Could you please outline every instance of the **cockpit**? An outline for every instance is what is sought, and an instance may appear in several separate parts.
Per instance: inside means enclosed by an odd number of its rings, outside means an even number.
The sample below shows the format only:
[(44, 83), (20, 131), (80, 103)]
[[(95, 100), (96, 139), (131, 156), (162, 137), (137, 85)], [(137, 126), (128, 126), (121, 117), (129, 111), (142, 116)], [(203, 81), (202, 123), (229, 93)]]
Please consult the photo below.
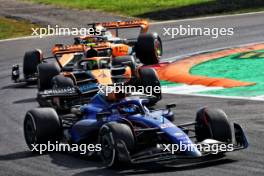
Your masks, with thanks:
[(82, 60), (79, 64), (80, 68), (82, 68), (84, 70), (93, 70), (102, 69), (106, 69), (110, 68), (110, 59), (108, 58), (102, 58), (104, 59), (100, 58), (102, 59), (94, 59)]
[(123, 105), (119, 105), (117, 108), (120, 114), (125, 115), (129, 115), (142, 114), (142, 111), (139, 105), (135, 104), (127, 104)]

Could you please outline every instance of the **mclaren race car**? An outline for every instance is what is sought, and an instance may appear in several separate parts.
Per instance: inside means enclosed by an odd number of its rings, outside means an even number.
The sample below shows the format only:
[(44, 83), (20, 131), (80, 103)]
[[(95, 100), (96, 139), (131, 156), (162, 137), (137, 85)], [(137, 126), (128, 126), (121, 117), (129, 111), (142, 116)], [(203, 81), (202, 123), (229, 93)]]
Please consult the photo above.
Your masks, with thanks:
[[(107, 85), (119, 82), (123, 82), (127, 85), (140, 86), (150, 86), (155, 87), (160, 85), (158, 78), (154, 70), (150, 68), (144, 68), (144, 66), (158, 63), (162, 52), (162, 44), (160, 39), (157, 34), (147, 34), (148, 23), (146, 21), (136, 20), (135, 21), (102, 23), (94, 24), (96, 28), (100, 27), (103, 32), (101, 36), (86, 36), (78, 39), (79, 43), (76, 42), (72, 45), (65, 45), (57, 44), (52, 49), (53, 57), (44, 58), (41, 51), (37, 50), (26, 52), (23, 65), (24, 81), (31, 82), (38, 80), (38, 90), (41, 91), (49, 90), (54, 88), (61, 88), (77, 86), (82, 87), (92, 87), (87, 84), (95, 82), (99, 84)], [(137, 40), (131, 41), (114, 36), (109, 31), (105, 31), (102, 29), (115, 29), (117, 30), (123, 28), (134, 28), (139, 27), (141, 32)], [(12, 69), (12, 78), (15, 82), (19, 80), (19, 68), (16, 64)], [(161, 93), (154, 93), (153, 91), (152, 95), (156, 96), (155, 101), (152, 97), (152, 104), (154, 104), (161, 99)], [(46, 98), (38, 97), (38, 99), (41, 106), (47, 106)], [(95, 92), (94, 88), (92, 86), (93, 92)], [(140, 64), (141, 61), (144, 65)], [(73, 97), (70, 97), (71, 101)]]
[[(130, 88), (128, 94), (139, 92), (143, 96), (149, 99), (148, 106), (153, 106), (162, 98), (160, 82), (154, 69), (147, 67), (136, 67), (132, 56), (123, 56), (110, 64), (110, 57), (96, 57), (83, 59), (78, 62), (77, 66), (73, 67), (69, 70), (60, 72), (60, 69), (52, 64), (46, 63), (40, 64), (38, 68), (39, 72), (39, 89), (37, 99), (41, 107), (52, 107), (58, 110), (68, 110), (74, 105), (84, 103), (100, 91), (100, 87), (105, 89), (114, 88), (124, 89), (123, 93), (126, 93), (126, 88)], [(75, 92), (72, 94), (68, 92)]]
[[(84, 53), (85, 58), (98, 57), (111, 57), (112, 60), (114, 60), (120, 56), (133, 56), (136, 62), (144, 63), (142, 64), (147, 65), (155, 64), (159, 63), (159, 59), (163, 52), (162, 47), (162, 43), (160, 38), (157, 33), (146, 33), (148, 29), (148, 22), (143, 20), (135, 20), (133, 21), (117, 22), (95, 23), (93, 24), (94, 28), (98, 29), (99, 28), (102, 32), (98, 35), (92, 35), (79, 37), (75, 38), (74, 44), (70, 45), (57, 44), (52, 47), (52, 57), (44, 58), (41, 49), (36, 49), (25, 53), (23, 61), (23, 73), (24, 79), (20, 79), (19, 65), (14, 65), (12, 68), (12, 79), (16, 82), (24, 81), (27, 82), (36, 82), (38, 79), (38, 70), (37, 68), (39, 64), (47, 62), (47, 60), (52, 58), (57, 60), (57, 62), (61, 68), (67, 67), (72, 64), (75, 63), (78, 58), (71, 56), (75, 53)], [(141, 28), (140, 33), (137, 39), (132, 39), (132, 40), (120, 38), (118, 36), (118, 30), (125, 28)], [(116, 29), (116, 34), (112, 34), (111, 30)]]
[[(101, 147), (99, 154), (105, 166), (110, 167), (134, 163), (159, 162), (167, 162), (176, 161), (182, 159), (196, 159), (215, 154), (215, 146), (217, 146), (218, 154), (248, 148), (248, 143), (243, 130), (239, 124), (229, 122), (226, 115), (223, 111), (218, 109), (202, 108), (198, 111), (194, 122), (175, 125), (173, 121), (175, 118), (173, 113), (170, 109), (176, 106), (173, 104), (167, 105), (166, 109), (155, 110), (151, 110), (146, 107), (147, 99), (129, 97), (118, 99), (112, 101), (100, 94), (96, 94), (86, 105), (72, 107), (71, 113), (65, 114), (58, 114), (53, 108), (38, 108), (30, 110), (26, 113), (24, 121), (24, 134), (27, 145), (31, 149), (38, 144), (57, 143), (61, 142), (71, 144), (99, 144)], [(176, 145), (183, 145), (192, 146), (184, 150), (175, 150)], [(228, 146), (227, 150), (223, 150), (224, 146)], [(202, 147), (207, 145), (207, 148)]]

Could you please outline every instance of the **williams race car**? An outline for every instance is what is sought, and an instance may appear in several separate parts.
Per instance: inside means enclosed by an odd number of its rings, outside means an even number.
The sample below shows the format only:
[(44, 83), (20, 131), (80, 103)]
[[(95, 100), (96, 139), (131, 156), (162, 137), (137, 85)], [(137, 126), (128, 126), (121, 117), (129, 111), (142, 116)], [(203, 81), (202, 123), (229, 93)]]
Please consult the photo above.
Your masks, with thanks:
[[(24, 121), (24, 134), (26, 142), (29, 148), (32, 149), (32, 145), (38, 144), (57, 143), (61, 141), (71, 144), (100, 144), (101, 148), (99, 154), (105, 166), (110, 167), (117, 166), (123, 164), (154, 162), (164, 162), (173, 161), (181, 159), (195, 159), (213, 155), (214, 151), (210, 146), (207, 150), (197, 148), (194, 144), (207, 145), (232, 145), (232, 151), (248, 148), (248, 143), (244, 133), (240, 125), (228, 121), (227, 116), (223, 111), (218, 109), (202, 108), (198, 111), (194, 122), (175, 125), (173, 122), (174, 118), (173, 112), (170, 109), (176, 106), (173, 104), (167, 105), (166, 109), (156, 110), (151, 110), (146, 107), (147, 99), (128, 97), (114, 101), (110, 101), (105, 97), (100, 94), (96, 94), (87, 105), (72, 107), (71, 113), (58, 115), (54, 109), (50, 108), (38, 108), (30, 110), (26, 113)], [(172, 147), (168, 147), (168, 145), (172, 146), (181, 144), (190, 145), (193, 147), (183, 151), (176, 151), (172, 152)], [(228, 152), (220, 150), (218, 154)], [(165, 150), (162, 146), (166, 146)]]

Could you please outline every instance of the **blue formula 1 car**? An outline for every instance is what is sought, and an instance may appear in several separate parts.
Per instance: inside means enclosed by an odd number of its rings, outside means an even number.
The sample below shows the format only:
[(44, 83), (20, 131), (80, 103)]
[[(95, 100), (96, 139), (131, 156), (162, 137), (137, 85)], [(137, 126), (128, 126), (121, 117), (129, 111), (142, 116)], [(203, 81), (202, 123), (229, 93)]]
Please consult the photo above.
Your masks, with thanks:
[[(72, 107), (71, 113), (58, 115), (54, 109), (50, 108), (38, 108), (30, 110), (26, 114), (24, 122), (24, 133), (26, 142), (30, 149), (32, 149), (32, 144), (47, 144), (48, 142), (62, 141), (71, 144), (100, 144), (101, 148), (99, 154), (104, 164), (108, 167), (116, 166), (126, 163), (165, 162), (173, 161), (181, 159), (200, 158), (206, 156), (215, 154), (215, 145), (220, 146), (220, 145), (229, 146), (227, 150), (219, 150), (218, 154), (236, 150), (244, 149), (248, 147), (248, 142), (240, 125), (229, 122), (226, 115), (223, 111), (218, 109), (202, 108), (198, 111), (194, 122), (175, 125), (173, 122), (175, 118), (171, 108), (175, 107), (175, 104), (169, 104), (166, 108), (157, 110), (151, 110), (146, 107), (147, 99), (135, 97), (127, 97), (111, 102), (103, 95), (97, 94), (85, 105)], [(191, 146), (183, 151), (175, 150), (176, 146), (181, 144)], [(207, 149), (202, 147), (207, 145)]]

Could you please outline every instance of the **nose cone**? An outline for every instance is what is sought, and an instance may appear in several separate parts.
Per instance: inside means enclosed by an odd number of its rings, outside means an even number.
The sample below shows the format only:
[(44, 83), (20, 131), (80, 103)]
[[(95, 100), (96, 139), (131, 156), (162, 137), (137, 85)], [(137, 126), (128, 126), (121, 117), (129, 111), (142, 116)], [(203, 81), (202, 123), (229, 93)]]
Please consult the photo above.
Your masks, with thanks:
[(167, 124), (168, 125), (163, 127), (166, 127), (162, 129), (166, 134), (169, 139), (174, 146), (174, 150), (175, 150), (186, 155), (187, 156), (194, 157), (198, 157), (202, 156), (201, 152), (199, 151), (197, 147), (191, 140), (186, 133), (185, 133), (179, 128), (175, 126), (170, 126)]
[(201, 157), (202, 155), (200, 151), (198, 150), (196, 146), (192, 145), (193, 146), (189, 149), (185, 151), (187, 156), (197, 157)]

